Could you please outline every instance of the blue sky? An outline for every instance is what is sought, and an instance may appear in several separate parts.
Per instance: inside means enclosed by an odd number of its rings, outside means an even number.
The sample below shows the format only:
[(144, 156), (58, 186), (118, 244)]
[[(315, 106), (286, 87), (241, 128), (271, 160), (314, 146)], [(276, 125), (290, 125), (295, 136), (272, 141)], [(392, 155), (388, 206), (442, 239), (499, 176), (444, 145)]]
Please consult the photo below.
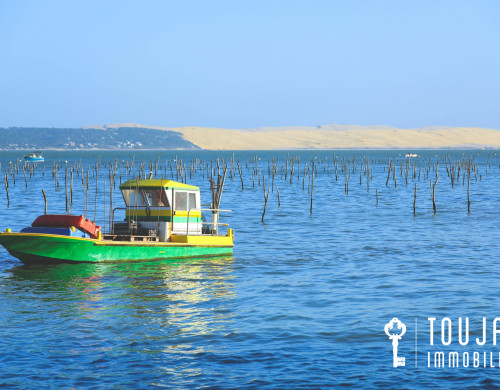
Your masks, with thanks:
[(438, 125), (500, 128), (500, 1), (472, 0), (468, 1), (310, 0), (154, 1), (0, 0), (0, 127), (24, 126), (74, 127), (119, 122), (131, 122), (162, 126), (207, 126), (233, 128), (269, 126), (339, 124), (388, 125), (405, 128)]

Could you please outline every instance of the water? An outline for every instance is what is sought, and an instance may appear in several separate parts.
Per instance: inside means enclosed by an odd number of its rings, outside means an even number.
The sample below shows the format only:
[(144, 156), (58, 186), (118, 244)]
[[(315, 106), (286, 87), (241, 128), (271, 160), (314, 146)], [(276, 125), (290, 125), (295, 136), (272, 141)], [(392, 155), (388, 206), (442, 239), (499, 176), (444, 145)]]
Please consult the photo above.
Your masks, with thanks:
[[(281, 179), (279, 170), (287, 152), (237, 152), (234, 157), (242, 163), (245, 187), (242, 192), (239, 176), (227, 178), (221, 206), (235, 211), (225, 219), (236, 232), (234, 257), (117, 264), (65, 264), (49, 266), (25, 266), (0, 248), (0, 385), (22, 388), (58, 387), (70, 388), (322, 388), (330, 386), (417, 388), (422, 387), (495, 387), (498, 368), (472, 367), (473, 351), (498, 354), (500, 348), (492, 344), (492, 321), (499, 313), (500, 205), (500, 160), (498, 151), (420, 151), (421, 180), (410, 177), (408, 186), (400, 175), (400, 163), (405, 157), (398, 151), (290, 152), (290, 156), (301, 156), (300, 180), (295, 176), (292, 184)], [(85, 166), (100, 158), (105, 162), (131, 160), (133, 153), (93, 152), (82, 153), (46, 152), (45, 178), (39, 169), (26, 190), (22, 171), (14, 184), (9, 178), (11, 205), (7, 210), (4, 187), (0, 187), (0, 229), (20, 230), (43, 212), (42, 187), (48, 194), (49, 213), (65, 212), (64, 169), (59, 172), (60, 188), (56, 190), (50, 172), (53, 161), (82, 161)], [(268, 159), (279, 158), (277, 183), (282, 203), (278, 209), (276, 188), (270, 193), (264, 225), (261, 221), (264, 194), (257, 177), (253, 188), (251, 170), (246, 170), (246, 161), (259, 155), (259, 168), (267, 174)], [(478, 174), (471, 179), (471, 214), (467, 213), (467, 181), (463, 187), (461, 178), (452, 190), (443, 159), (447, 153), (453, 163), (464, 154), (478, 163)], [(455, 351), (471, 353), (470, 367), (442, 368), (427, 367), (427, 351)], [(135, 152), (135, 161), (155, 159), (170, 160), (177, 156), (187, 162), (194, 158), (208, 161), (216, 157), (231, 158), (229, 152)], [(392, 343), (383, 331), (385, 323), (397, 316), (408, 328), (399, 345), (398, 356), (406, 357), (406, 367), (392, 368)], [(336, 182), (332, 156), (357, 158), (357, 173), (351, 173), (348, 196), (344, 190), (344, 174), (339, 171)], [(429, 180), (424, 178), (424, 162), (436, 162), (440, 156), (439, 181), (436, 187), (437, 215), (433, 214)], [(303, 165), (314, 157), (319, 170), (314, 182), (313, 214), (309, 213), (308, 179), (302, 189)], [(458, 317), (470, 317), (470, 344), (465, 346), (458, 345)], [(453, 322), (451, 346), (441, 344), (441, 318), (450, 317)], [(83, 203), (81, 179), (75, 175), (73, 213), (82, 213)], [(366, 154), (374, 176), (367, 191), (365, 175), (359, 185), (359, 167)], [(188, 182), (202, 187), (202, 203), (210, 200), (207, 181), (199, 170)], [(391, 178), (386, 188), (388, 157), (396, 162), (397, 188)], [(2, 177), (9, 163), (21, 154), (1, 152)], [(475, 344), (475, 337), (482, 337), (482, 318), (487, 317), (487, 343), (483, 346)], [(429, 346), (429, 317), (435, 317), (435, 346)], [(418, 184), (415, 218), (413, 214), (414, 182)], [(94, 217), (93, 195), (89, 196), (88, 215)], [(104, 215), (100, 205), (96, 213), (98, 223), (104, 224)], [(120, 196), (115, 190), (114, 207), (121, 206)], [(104, 200), (100, 186), (98, 205)], [(90, 191), (96, 186), (91, 176)]]

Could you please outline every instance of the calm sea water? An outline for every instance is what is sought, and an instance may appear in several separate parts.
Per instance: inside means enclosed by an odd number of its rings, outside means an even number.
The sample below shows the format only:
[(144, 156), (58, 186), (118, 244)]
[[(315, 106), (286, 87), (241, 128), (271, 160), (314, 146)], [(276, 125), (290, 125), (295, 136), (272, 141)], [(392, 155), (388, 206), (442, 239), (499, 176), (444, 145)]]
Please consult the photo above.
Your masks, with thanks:
[[(420, 180), (410, 177), (407, 186), (399, 170), (405, 153), (396, 151), (289, 152), (301, 158), (300, 179), (295, 175), (292, 183), (279, 177), (287, 152), (237, 152), (234, 156), (242, 165), (245, 187), (242, 191), (239, 175), (227, 178), (221, 206), (235, 211), (225, 219), (235, 231), (236, 243), (233, 257), (115, 264), (66, 264), (47, 266), (25, 266), (0, 248), (0, 385), (16, 388), (316, 388), (348, 386), (361, 388), (494, 387), (500, 383), (499, 346), (493, 345), (493, 319), (500, 315), (500, 160), (498, 151), (420, 151), (417, 168), (421, 170)], [(23, 173), (9, 180), (11, 205), (7, 208), (4, 184), (0, 185), (0, 229), (11, 228), (16, 232), (43, 212), (42, 187), (48, 194), (49, 213), (65, 213), (64, 168), (59, 173), (60, 188), (55, 189), (51, 171), (53, 161), (82, 162), (85, 167), (99, 159), (105, 163), (133, 159), (147, 162), (160, 158), (161, 169), (176, 156), (188, 163), (195, 158), (206, 161), (219, 157), (232, 158), (230, 152), (78, 152), (46, 152), (45, 177), (39, 169), (26, 188)], [(445, 154), (454, 163), (463, 156), (473, 157), (479, 171), (471, 177), (471, 214), (467, 213), (467, 181), (462, 186), (462, 173), (454, 189), (445, 169)], [(270, 193), (264, 224), (260, 222), (265, 195), (256, 177), (253, 187), (250, 158), (258, 157), (258, 167), (267, 177), (269, 159), (279, 159), (276, 181), (280, 192), (280, 208), (276, 188)], [(471, 352), (469, 367), (440, 368), (428, 367), (428, 353), (437, 351)], [(398, 346), (398, 356), (406, 358), (406, 367), (392, 367), (392, 346), (383, 326), (396, 316), (408, 327)], [(356, 155), (357, 168), (349, 180), (349, 194), (345, 195), (344, 174), (339, 171), (336, 182), (332, 156), (352, 160)], [(437, 214), (433, 214), (429, 179), (424, 179), (424, 169), (440, 158), (436, 198)], [(319, 171), (314, 180), (314, 201), (311, 215), (307, 178), (302, 187), (303, 167), (314, 158)], [(464, 347), (458, 343), (458, 317), (470, 319), (470, 343)], [(191, 178), (188, 182), (202, 187), (202, 201), (210, 202), (207, 177), (200, 170)], [(84, 212), (81, 178), (75, 175), (73, 213)], [(448, 316), (452, 322), (452, 344), (443, 346), (441, 339), (441, 319)], [(474, 352), (492, 354), (496, 368), (472, 365)], [(358, 184), (362, 157), (367, 156), (373, 176), (367, 189), (366, 175)], [(8, 165), (23, 154), (2, 152), (0, 156), (2, 181)], [(103, 181), (100, 177), (97, 223), (103, 224)], [(392, 176), (386, 187), (388, 158), (396, 162), (396, 188)], [(474, 339), (482, 337), (482, 317), (487, 317), (487, 343), (479, 346)], [(431, 346), (428, 317), (435, 317), (435, 345)], [(415, 218), (413, 214), (414, 185), (418, 183)], [(121, 206), (120, 194), (115, 192), (114, 207)], [(89, 200), (88, 215), (93, 219), (94, 205)], [(91, 175), (90, 188), (96, 188)]]

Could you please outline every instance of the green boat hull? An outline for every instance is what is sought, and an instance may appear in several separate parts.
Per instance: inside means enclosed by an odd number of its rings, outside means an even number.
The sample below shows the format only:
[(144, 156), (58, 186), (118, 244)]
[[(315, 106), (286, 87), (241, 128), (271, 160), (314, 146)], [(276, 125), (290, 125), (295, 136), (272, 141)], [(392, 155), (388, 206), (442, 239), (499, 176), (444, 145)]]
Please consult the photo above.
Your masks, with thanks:
[(232, 245), (224, 245), (228, 242), (222, 240), (220, 245), (216, 241), (206, 244), (194, 244), (175, 242), (131, 242), (127, 241), (119, 242), (79, 238), (45, 234), (15, 233), (0, 233), (0, 244), (5, 247), (10, 254), (25, 263), (84, 262), (91, 262), (145, 261), (165, 259), (232, 255), (233, 250)]

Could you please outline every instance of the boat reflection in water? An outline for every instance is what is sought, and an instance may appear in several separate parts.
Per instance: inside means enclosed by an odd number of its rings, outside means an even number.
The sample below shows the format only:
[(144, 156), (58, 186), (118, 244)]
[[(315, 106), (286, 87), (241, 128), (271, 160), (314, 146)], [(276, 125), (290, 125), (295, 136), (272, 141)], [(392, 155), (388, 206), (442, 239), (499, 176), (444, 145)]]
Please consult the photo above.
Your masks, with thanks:
[[(218, 297), (232, 296), (232, 284), (228, 284), (225, 279), (231, 272), (232, 255), (228, 257), (218, 257), (168, 260), (145, 262), (101, 263), (87, 263), (43, 265), (23, 265), (11, 269), (11, 277), (6, 279), (31, 286), (32, 293), (41, 298), (56, 298), (62, 301), (82, 303), (84, 300), (90, 308), (93, 302), (102, 302), (95, 310), (112, 310), (118, 302), (108, 305), (101, 305), (110, 299), (118, 299), (132, 303), (162, 301), (166, 302), (203, 303)], [(60, 310), (75, 306), (66, 304)]]
[[(55, 333), (57, 340), (62, 340), (57, 352), (72, 359), (67, 369), (83, 370), (78, 355), (83, 359), (99, 359), (106, 364), (128, 364), (130, 354), (140, 354), (133, 358), (140, 361), (146, 360), (151, 369), (168, 371), (173, 359), (183, 361), (182, 365), (177, 364), (175, 372), (168, 378), (175, 383), (177, 377), (181, 382), (191, 375), (199, 375), (199, 364), (193, 360), (195, 354), (208, 352), (211, 337), (232, 332), (230, 301), (235, 298), (234, 286), (231, 281), (233, 272), (233, 257), (212, 257), (191, 259), (128, 263), (88, 263), (44, 265), (26, 265), (13, 268), (5, 273), (0, 286), (0, 293), (5, 298), (0, 309), (17, 306), (16, 312), (30, 313), (18, 318), (13, 311), (7, 311), (5, 319), (12, 337), (22, 337), (21, 333), (31, 335), (34, 344), (33, 351), (46, 346), (36, 346), (37, 334)], [(51, 357), (49, 353), (36, 358), (46, 361), (48, 368)]]

